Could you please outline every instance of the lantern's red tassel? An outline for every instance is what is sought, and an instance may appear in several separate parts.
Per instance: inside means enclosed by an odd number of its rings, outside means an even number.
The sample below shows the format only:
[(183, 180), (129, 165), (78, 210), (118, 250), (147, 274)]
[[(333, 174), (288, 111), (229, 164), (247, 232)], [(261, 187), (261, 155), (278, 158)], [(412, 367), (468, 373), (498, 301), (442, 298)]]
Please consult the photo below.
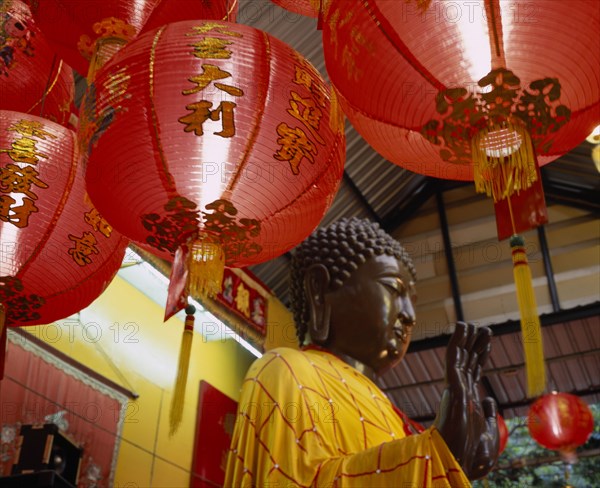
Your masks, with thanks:
[(186, 316), (178, 364), (178, 368), (176, 381), (173, 393), (169, 418), (169, 436), (174, 435), (177, 431), (182, 420), (188, 372), (189, 362), (191, 354), (194, 324), (194, 319), (195, 307), (189, 304), (186, 308)]

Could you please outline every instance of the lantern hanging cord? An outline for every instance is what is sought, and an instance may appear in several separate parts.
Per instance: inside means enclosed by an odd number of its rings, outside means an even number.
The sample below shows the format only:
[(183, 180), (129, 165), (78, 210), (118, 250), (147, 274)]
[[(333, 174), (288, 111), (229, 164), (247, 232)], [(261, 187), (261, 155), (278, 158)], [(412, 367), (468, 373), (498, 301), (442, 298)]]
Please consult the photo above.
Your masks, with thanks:
[[(513, 211), (512, 206), (511, 197), (510, 194), (507, 198), (507, 202), (508, 206), (510, 220), (511, 224), (512, 234), (513, 236), (517, 234), (514, 219)], [(512, 173), (511, 175), (511, 181), (512, 179)]]
[[(50, 90), (52, 85), (53, 85), (52, 80), (52, 74), (54, 71), (57, 59), (57, 55), (54, 53), (51, 65), (46, 82), (45, 86), (44, 91), (41, 98), (40, 113), (40, 117), (43, 117), (43, 113), (46, 97)], [(57, 79), (60, 72), (60, 65), (57, 71)], [(62, 60), (61, 63), (62, 66)]]
[(504, 48), (501, 12), (499, 0), (486, 0), (485, 5), (485, 10), (488, 27), (488, 31), (490, 39), (490, 50), (492, 69), (502, 68), (506, 68), (506, 62)]

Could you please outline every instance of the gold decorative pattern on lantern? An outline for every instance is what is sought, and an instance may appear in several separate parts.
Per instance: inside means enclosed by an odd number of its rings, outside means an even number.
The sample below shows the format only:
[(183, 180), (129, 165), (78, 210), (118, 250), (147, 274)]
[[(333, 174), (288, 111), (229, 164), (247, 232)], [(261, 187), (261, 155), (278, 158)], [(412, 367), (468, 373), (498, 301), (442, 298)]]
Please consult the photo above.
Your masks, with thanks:
[(178, 196), (170, 200), (164, 207), (169, 215), (161, 219), (158, 214), (145, 214), (142, 219), (142, 226), (152, 233), (147, 237), (146, 242), (159, 250), (174, 253), (185, 238), (192, 239), (197, 235), (211, 235), (218, 239), (228, 260), (238, 256), (249, 257), (256, 255), (261, 252), (262, 247), (256, 243), (251, 242), (251, 238), (260, 235), (260, 220), (244, 218), (235, 221), (238, 211), (232, 203), (224, 199), (219, 199), (205, 206), (205, 211), (199, 212), (195, 203), (182, 196)]
[[(441, 120), (433, 119), (422, 126), (421, 135), (434, 144), (440, 146), (440, 157), (447, 162), (457, 164), (475, 164), (474, 174), (477, 190), (494, 196), (496, 201), (527, 187), (536, 179), (533, 148), (547, 150), (551, 142), (547, 136), (556, 131), (570, 119), (570, 109), (557, 103), (560, 96), (560, 83), (554, 77), (533, 81), (528, 88), (522, 91), (519, 78), (510, 70), (498, 67), (479, 80), (478, 84), (482, 89), (482, 93), (472, 93), (462, 87), (450, 88), (439, 92), (436, 96), (436, 110), (441, 116)], [(506, 175), (502, 181), (494, 175), (495, 168)], [(512, 173), (508, 166), (519, 169)]]
[[(22, 119), (17, 123), (10, 126), (7, 131), (15, 131), (18, 135), (12, 142), (10, 148), (0, 148), (0, 154), (6, 153), (13, 162), (0, 167), (0, 192), (9, 194), (0, 196), (0, 220), (14, 225), (20, 228), (26, 227), (29, 223), (29, 218), (31, 214), (39, 210), (33, 201), (38, 199), (38, 195), (33, 191), (32, 186), (42, 189), (46, 189), (50, 186), (39, 178), (39, 173), (33, 166), (38, 164), (40, 158), (48, 159), (48, 155), (39, 151), (37, 147), (38, 139), (45, 140), (49, 137), (56, 138), (53, 134), (43, 129), (43, 125), (39, 122)], [(10, 195), (22, 194), (18, 201)]]
[(0, 303), (4, 306), (7, 321), (15, 322), (36, 320), (40, 318), (40, 314), (34, 311), (44, 305), (45, 301), (42, 297), (34, 294), (26, 295), (22, 295), (23, 286), (21, 280), (15, 277), (8, 276), (4, 276), (0, 278)]
[(206, 210), (211, 212), (202, 212), (204, 220), (202, 229), (213, 235), (219, 236), (222, 243), (227, 260), (240, 256), (247, 258), (257, 255), (262, 251), (262, 247), (258, 244), (250, 241), (252, 237), (256, 237), (260, 234), (261, 228), (260, 221), (256, 219), (242, 218), (237, 223), (235, 217), (238, 211), (230, 201), (224, 199), (220, 199), (206, 205)]
[(146, 242), (153, 247), (161, 251), (167, 251), (171, 253), (175, 253), (181, 241), (181, 236), (187, 234), (191, 236), (197, 231), (200, 212), (196, 210), (197, 204), (181, 196), (177, 196), (168, 201), (164, 207), (168, 214), (167, 216), (161, 219), (159, 214), (146, 214), (142, 216), (142, 226), (151, 233), (146, 239)]
[(92, 39), (86, 34), (80, 36), (77, 47), (81, 55), (88, 61), (93, 58), (97, 49), (96, 43), (102, 39), (112, 39), (119, 40), (120, 44), (124, 44), (132, 40), (136, 34), (135, 28), (120, 19), (113, 17), (109, 17), (95, 23), (92, 28), (93, 32), (97, 35), (97, 39)]

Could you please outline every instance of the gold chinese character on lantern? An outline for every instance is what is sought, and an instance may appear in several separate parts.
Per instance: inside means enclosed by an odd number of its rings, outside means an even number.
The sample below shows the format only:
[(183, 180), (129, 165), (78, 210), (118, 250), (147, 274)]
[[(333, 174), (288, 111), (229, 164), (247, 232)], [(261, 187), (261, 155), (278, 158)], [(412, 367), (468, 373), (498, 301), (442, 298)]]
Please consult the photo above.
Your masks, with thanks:
[(36, 137), (43, 140), (46, 140), (47, 136), (55, 139), (57, 136), (43, 129), (43, 125), (41, 122), (22, 119), (18, 122), (11, 125), (8, 130), (15, 131), (24, 136)]
[(17, 201), (9, 195), (0, 196), (0, 221), (8, 222), (20, 228), (25, 228), (28, 224), (30, 214), (38, 211), (38, 209), (30, 198), (23, 198), (21, 206), (16, 206)]
[(195, 135), (200, 136), (204, 135), (203, 128), (204, 122), (209, 119), (213, 121), (217, 121), (221, 120), (222, 124), (222, 130), (213, 133), (222, 137), (232, 137), (235, 133), (234, 108), (238, 105), (233, 102), (229, 102), (225, 101), (220, 103), (216, 109), (211, 110), (213, 103), (208, 101), (202, 101), (186, 105), (186, 109), (192, 111), (192, 113), (178, 119), (178, 121), (186, 125), (184, 132), (194, 132)]
[(31, 186), (34, 185), (40, 188), (48, 188), (48, 185), (38, 178), (38, 172), (31, 166), (27, 166), (22, 168), (14, 164), (8, 164), (0, 170), (0, 192), (5, 193), (22, 193), (35, 200), (39, 197), (31, 190)]
[[(191, 112), (177, 120), (186, 126), (184, 132), (192, 132), (197, 136), (204, 136), (203, 126), (206, 121), (221, 121), (221, 130), (213, 134), (226, 138), (233, 137), (235, 133), (235, 123), (234, 110), (237, 104), (231, 101), (220, 100), (218, 106), (213, 109), (214, 102), (206, 98), (186, 105), (186, 109)], [(230, 73), (213, 64), (206, 63), (201, 65), (202, 73), (191, 76), (187, 80), (196, 86), (182, 91), (182, 95), (190, 95), (203, 92), (212, 84), (216, 89), (234, 97), (240, 97), (244, 95), (243, 90), (235, 86), (217, 81), (232, 77)], [(190, 45), (194, 48), (192, 55), (197, 58), (204, 59), (230, 59), (233, 52), (226, 48), (234, 42), (216, 37), (207, 36)], [(207, 22), (199, 26), (195, 26), (192, 32), (186, 35), (193, 36), (214, 32), (232, 37), (241, 37), (241, 35), (230, 31), (227, 26), (214, 22)]]
[(302, 98), (297, 92), (291, 91), (292, 98), (290, 101), (290, 107), (287, 112), (306, 126), (313, 136), (320, 144), (324, 145), (325, 142), (318, 132), (320, 123), (323, 113), (321, 109), (317, 107), (314, 99), (310, 98)]
[(127, 72), (127, 67), (123, 67), (115, 72), (109, 74), (103, 84), (109, 93), (109, 105), (113, 105), (121, 101), (125, 98), (129, 98), (131, 95), (127, 94), (127, 91), (131, 77)]
[(225, 47), (234, 44), (230, 41), (213, 37), (205, 37), (197, 42), (190, 45), (195, 48), (193, 53), (195, 57), (203, 59), (227, 59), (231, 58), (232, 52)]
[(84, 214), (84, 218), (85, 222), (91, 226), (94, 230), (99, 232), (106, 237), (110, 237), (112, 231), (112, 227), (110, 225), (100, 214), (96, 208), (92, 208), (90, 211)]
[(22, 137), (12, 142), (11, 149), (0, 149), (0, 153), (7, 153), (13, 161), (28, 164), (37, 164), (40, 158), (48, 158), (47, 155), (37, 151), (35, 140), (28, 137)]
[(294, 175), (298, 175), (301, 161), (306, 157), (311, 164), (314, 163), (314, 156), (317, 152), (315, 145), (309, 140), (305, 132), (299, 128), (291, 128), (285, 123), (280, 123), (277, 128), (277, 133), (281, 136), (277, 139), (277, 143), (282, 147), (274, 154), (275, 159), (282, 161), (289, 161), (290, 167)]
[(94, 235), (90, 232), (84, 232), (82, 237), (77, 237), (69, 234), (69, 239), (74, 242), (74, 247), (68, 249), (68, 253), (79, 266), (84, 266), (93, 262), (89, 256), (92, 254), (99, 254), (98, 248), (96, 247), (97, 241)]
[[(229, 72), (222, 70), (217, 66), (209, 64), (202, 64), (203, 72), (202, 74), (190, 77), (189, 81), (197, 85), (193, 88), (184, 90), (181, 92), (186, 95), (197, 93), (203, 90), (212, 82), (233, 76)], [(239, 88), (221, 83), (214, 83), (215, 87), (233, 96), (243, 96), (243, 91)]]
[(325, 107), (325, 94), (323, 90), (319, 85), (315, 83), (313, 76), (305, 69), (299, 66), (295, 65), (295, 72), (293, 82), (298, 85), (304, 87), (312, 94), (315, 99), (316, 103), (321, 107)]
[(192, 36), (205, 34), (209, 32), (213, 32), (232, 37), (236, 37), (240, 38), (244, 36), (240, 33), (233, 31), (231, 31), (227, 25), (217, 22), (204, 22), (203, 24), (193, 27), (193, 32), (187, 34), (187, 36)]

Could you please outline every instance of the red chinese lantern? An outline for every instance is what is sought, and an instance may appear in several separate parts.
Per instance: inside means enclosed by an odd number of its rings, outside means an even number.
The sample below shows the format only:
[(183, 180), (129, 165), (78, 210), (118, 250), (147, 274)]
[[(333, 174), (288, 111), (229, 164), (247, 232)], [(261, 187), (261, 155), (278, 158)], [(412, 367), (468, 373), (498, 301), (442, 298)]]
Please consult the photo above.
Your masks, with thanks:
[(340, 112), (330, 98), (330, 90), (316, 70), (292, 48), (265, 33), (246, 26), (216, 21), (187, 21), (169, 25), (132, 42), (99, 72), (86, 97), (89, 101), (82, 114), (81, 137), (89, 142), (90, 150), (86, 180), (91, 199), (114, 227), (154, 255), (172, 261), (178, 249), (190, 272), (189, 279), (202, 279), (190, 291), (196, 295), (216, 293), (220, 286), (223, 266), (240, 267), (269, 260), (287, 251), (304, 239), (316, 226), (331, 203), (342, 176), (345, 151), (345, 138)]
[(60, 56), (82, 75), (93, 78), (95, 71), (114, 55), (118, 50), (137, 36), (149, 21), (149, 29), (170, 22), (192, 18), (223, 19), (235, 7), (230, 0), (211, 1), (151, 0), (45, 0), (41, 1), (30, 0), (34, 17), (39, 26)]
[(231, 22), (236, 22), (239, 5), (239, 0), (212, 0), (208, 1), (202, 0), (161, 0), (159, 4), (156, 6), (147, 22), (145, 23), (141, 33), (156, 29), (166, 24), (186, 20), (202, 19), (209, 20), (219, 20)]
[(572, 458), (576, 448), (586, 442), (593, 430), (594, 421), (589, 406), (580, 398), (571, 394), (555, 392), (542, 396), (531, 405), (528, 415), (528, 427), (531, 437), (542, 446), (548, 449), (560, 451), (566, 458)]
[[(353, 125), (371, 146), (387, 159), (414, 172), (445, 179), (474, 180), (476, 189), (503, 203), (513, 236), (524, 230), (515, 223), (520, 211), (511, 199), (523, 192), (540, 193), (538, 166), (549, 162), (572, 149), (582, 141), (600, 119), (600, 52), (598, 45), (600, 11), (596, 0), (582, 0), (565, 3), (536, 0), (526, 3), (491, 0), (462, 3), (433, 0), (396, 1), (392, 0), (332, 0), (325, 7), (323, 33), (325, 59), (329, 75), (338, 93), (341, 106)], [(516, 236), (512, 243), (515, 279), (524, 340), (529, 396), (538, 396), (546, 386), (541, 332), (533, 288), (522, 239)], [(537, 214), (528, 229), (543, 222), (543, 218)], [(543, 194), (532, 199), (543, 205)]]
[(4, 3), (0, 11), (0, 106), (4, 110), (11, 110), (41, 116), (54, 121), (65, 126), (69, 121), (74, 93), (74, 81), (71, 69), (56, 56), (33, 20), (28, 5), (18, 0), (12, 0)]
[[(393, 0), (332, 0), (327, 7), (323, 36), (326, 65), (332, 81), (340, 96), (340, 104), (359, 133), (387, 159), (414, 172), (445, 179), (475, 180), (478, 189), (501, 199), (505, 191), (527, 188), (533, 175), (532, 156), (536, 153), (541, 166), (570, 150), (586, 138), (600, 118), (600, 52), (597, 48), (600, 11), (596, 0), (576, 0), (568, 3), (534, 0), (524, 5), (496, 0), (470, 2), (464, 5), (453, 2), (414, 0), (400, 3)], [(509, 184), (511, 173), (510, 168), (523, 168), (518, 177)]]
[(134, 38), (141, 29), (159, 0), (141, 0), (133, 2), (129, 0), (88, 0), (83, 2), (79, 0), (29, 0), (34, 18), (37, 24), (60, 57), (82, 75), (91, 74), (125, 44)]
[(497, 420), (499, 435), (499, 455), (505, 450), (508, 440), (509, 436), (509, 432), (505, 421), (502, 415), (497, 414)]
[[(241, 267), (271, 259), (294, 247), (314, 230), (332, 201), (343, 174), (345, 143), (343, 119), (326, 83), (312, 66), (292, 48), (265, 33), (246, 26), (216, 21), (188, 21), (171, 24), (137, 38), (101, 69), (87, 91), (79, 135), (90, 147), (86, 179), (90, 197), (115, 228), (155, 255), (174, 262), (165, 319), (186, 305), (187, 295), (213, 295), (221, 289), (224, 266)], [(182, 416), (185, 377), (192, 333), (183, 336), (177, 384), (170, 416), (171, 433), (175, 432)]]
[[(83, 169), (76, 151), (77, 142), (75, 133), (48, 120), (16, 112), (0, 111), (0, 239), (2, 243), (2, 258), (0, 262), (0, 315), (0, 335), (6, 339), (6, 326), (23, 326), (49, 323), (68, 316), (86, 307), (103, 291), (120, 267), (128, 241), (114, 231), (91, 204), (85, 193)], [(3, 368), (4, 342), (0, 346), (0, 369)]]

